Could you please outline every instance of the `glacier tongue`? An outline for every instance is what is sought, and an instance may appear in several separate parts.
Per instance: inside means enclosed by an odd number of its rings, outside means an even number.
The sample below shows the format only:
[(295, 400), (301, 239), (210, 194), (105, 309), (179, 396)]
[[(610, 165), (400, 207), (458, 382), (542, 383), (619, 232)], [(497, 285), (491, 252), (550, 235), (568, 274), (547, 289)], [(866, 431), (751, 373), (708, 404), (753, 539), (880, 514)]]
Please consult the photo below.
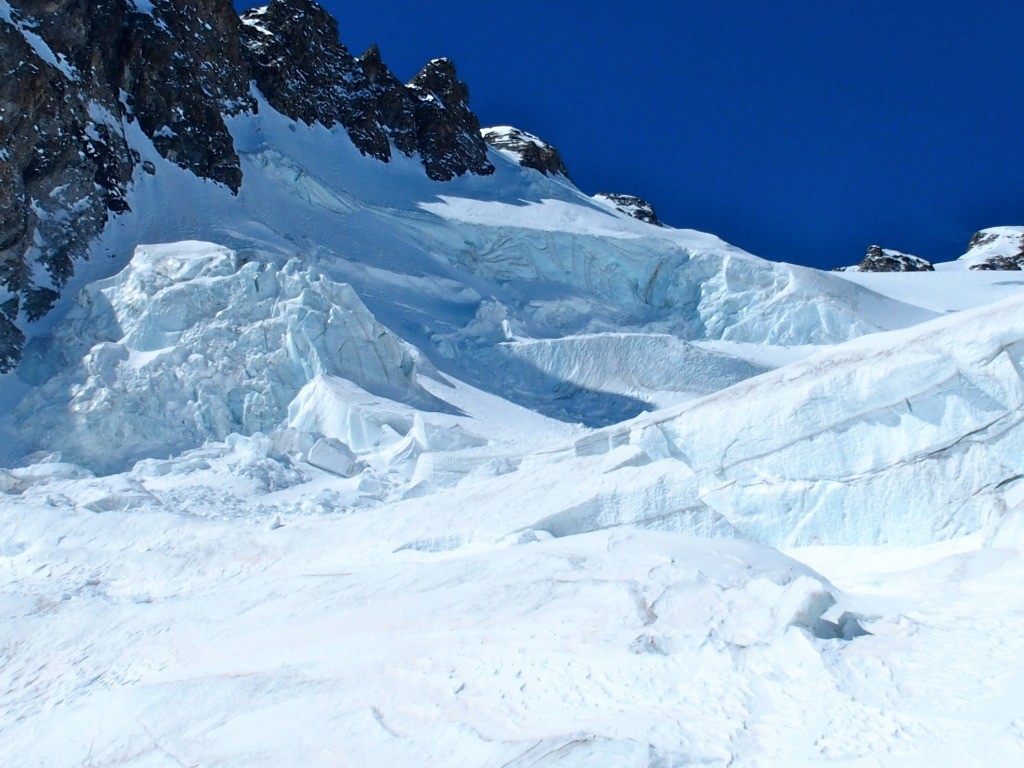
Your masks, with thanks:
[(444, 410), (447, 406), (416, 383), (417, 353), (375, 320), (350, 287), (333, 281), (295, 259), (280, 266), (253, 253), (245, 256), (209, 243), (187, 242), (138, 248), (129, 266), (113, 278), (90, 285), (55, 333), (30, 350), (22, 376), (43, 383), (24, 400), (14, 414), (18, 433), (35, 447), (62, 451), (65, 458), (105, 472), (120, 469), (141, 458), (172, 454), (230, 434), (268, 432), (284, 425), (290, 403), (305, 385), (320, 376), (344, 377), (367, 391), (426, 410)]

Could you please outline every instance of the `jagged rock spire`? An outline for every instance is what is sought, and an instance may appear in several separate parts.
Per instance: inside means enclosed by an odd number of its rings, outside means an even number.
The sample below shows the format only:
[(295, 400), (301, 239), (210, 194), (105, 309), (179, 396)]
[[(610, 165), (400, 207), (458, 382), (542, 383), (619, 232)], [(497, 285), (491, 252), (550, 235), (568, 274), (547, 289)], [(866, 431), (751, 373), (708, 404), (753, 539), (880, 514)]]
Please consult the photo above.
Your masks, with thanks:
[(387, 135), (378, 120), (368, 81), (357, 61), (339, 40), (337, 22), (330, 14), (311, 0), (273, 0), (266, 6), (242, 13), (242, 37), (256, 85), (274, 109), (289, 117), (310, 124), (318, 122), (330, 128), (339, 123), (345, 127), (355, 145), (365, 154), (387, 162), (391, 153)]
[(409, 87), (418, 99), (416, 115), (417, 148), (430, 176), (435, 179), (444, 180), (469, 172), (481, 175), (493, 174), (494, 168), (488, 159), (486, 146), (480, 134), (479, 120), (469, 108), (469, 90), (467, 85), (458, 79), (454, 64), (449, 59), (435, 59), (428, 63), (409, 83)]

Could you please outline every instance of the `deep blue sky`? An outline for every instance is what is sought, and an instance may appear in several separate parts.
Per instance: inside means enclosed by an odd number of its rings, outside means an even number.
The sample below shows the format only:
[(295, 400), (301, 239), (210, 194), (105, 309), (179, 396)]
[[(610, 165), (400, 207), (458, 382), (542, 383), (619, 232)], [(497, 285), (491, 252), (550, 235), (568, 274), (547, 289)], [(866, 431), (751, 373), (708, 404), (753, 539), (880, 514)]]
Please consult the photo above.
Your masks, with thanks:
[(341, 39), (356, 55), (376, 41), (393, 72), (407, 80), (431, 57), (449, 56), (471, 88), (471, 103), (484, 125), (513, 124), (557, 145), (575, 181), (583, 190), (633, 193), (649, 199), (667, 224), (710, 231), (765, 258), (829, 267), (857, 262), (874, 242), (938, 261), (961, 255), (971, 234), (981, 227), (1024, 223), (1024, 8), (1021, 0), (987, 0), (974, 10), (961, 0), (847, 2), (694, 0), (625, 3), (608, 0), (487, 2), (455, 0), (443, 3), (325, 0), (322, 4), (338, 18)]

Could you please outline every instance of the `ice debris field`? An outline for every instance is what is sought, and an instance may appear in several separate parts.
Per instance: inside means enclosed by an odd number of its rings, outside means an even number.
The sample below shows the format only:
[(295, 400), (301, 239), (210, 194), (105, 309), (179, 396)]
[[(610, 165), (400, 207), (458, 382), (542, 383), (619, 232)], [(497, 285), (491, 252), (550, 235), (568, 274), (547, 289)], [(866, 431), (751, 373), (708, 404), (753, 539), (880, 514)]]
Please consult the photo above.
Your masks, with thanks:
[(35, 325), (21, 368), (0, 380), (0, 755), (5, 766), (443, 766), (564, 767), (1021, 765), (1024, 760), (1024, 377), (1024, 277), (967, 268), (1020, 235), (1014, 228), (991, 230), (975, 254), (926, 274), (832, 274), (764, 261), (703, 233), (650, 226), (492, 149), (496, 175), (430, 182), (415, 159), (383, 165), (360, 155), (343, 132), (291, 123), (268, 106), (229, 121), (247, 181), (238, 197), (163, 160), (134, 125), (116, 125), (157, 172), (134, 181), (129, 212), (112, 220), (55, 312)]

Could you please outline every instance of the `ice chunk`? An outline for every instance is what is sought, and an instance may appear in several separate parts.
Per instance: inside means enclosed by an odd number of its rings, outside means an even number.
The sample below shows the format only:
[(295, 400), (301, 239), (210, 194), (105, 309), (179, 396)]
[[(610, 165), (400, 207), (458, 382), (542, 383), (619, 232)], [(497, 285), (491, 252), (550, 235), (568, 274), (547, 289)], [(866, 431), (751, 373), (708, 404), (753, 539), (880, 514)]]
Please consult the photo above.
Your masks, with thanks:
[(383, 398), (376, 397), (350, 382), (335, 377), (322, 375), (316, 377), (302, 388), (288, 407), (288, 428), (301, 433), (319, 434), (341, 441), (358, 453), (374, 450), (391, 443), (408, 433), (412, 428), (415, 416), (413, 409)]
[(354, 453), (344, 443), (334, 438), (324, 438), (317, 441), (309, 451), (306, 460), (309, 464), (341, 477), (350, 477), (357, 473), (357, 459)]

